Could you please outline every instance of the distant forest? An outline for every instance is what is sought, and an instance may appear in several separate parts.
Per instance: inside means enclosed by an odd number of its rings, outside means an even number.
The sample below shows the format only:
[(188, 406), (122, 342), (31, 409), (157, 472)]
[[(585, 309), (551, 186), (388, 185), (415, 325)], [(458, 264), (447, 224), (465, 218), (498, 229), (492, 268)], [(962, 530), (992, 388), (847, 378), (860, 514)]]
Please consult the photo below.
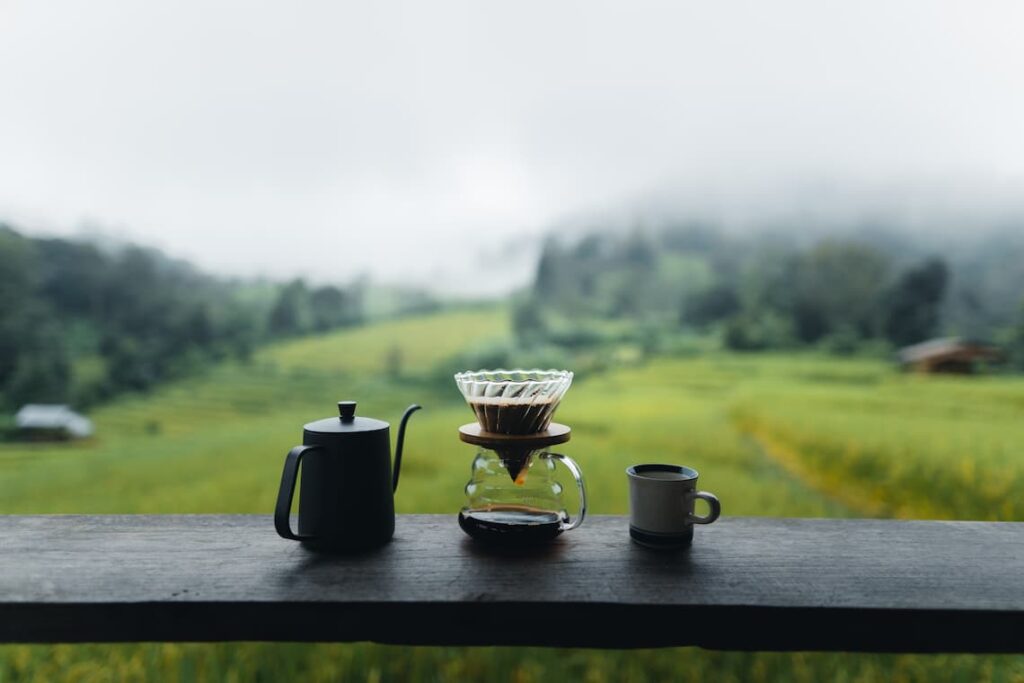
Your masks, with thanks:
[(157, 251), (129, 245), (104, 248), (86, 241), (30, 238), (0, 224), (0, 409), (11, 410), (29, 401), (68, 402), (86, 406), (125, 391), (144, 390), (160, 382), (188, 374), (210, 361), (229, 358), (246, 359), (258, 345), (273, 339), (306, 334), (357, 324), (364, 319), (364, 291), (360, 285), (310, 287), (300, 280), (282, 284), (222, 280), (201, 273), (185, 262), (169, 259)]
[(882, 353), (943, 334), (999, 342), (1024, 367), (1024, 227), (972, 237), (970, 232), (944, 240), (881, 228), (841, 231), (819, 239), (793, 239), (798, 230), (731, 235), (707, 225), (682, 224), (653, 229), (576, 231), (574, 238), (551, 237), (544, 246), (533, 284), (515, 307), (515, 328), (523, 344), (582, 348), (608, 338), (629, 339), (651, 346), (665, 345), (681, 332), (717, 336), (724, 346), (738, 351), (814, 347), (841, 353), (867, 351)]
[[(513, 297), (514, 341), (461, 360), (469, 364), (561, 363), (581, 350), (622, 348), (624, 342), (648, 353), (671, 351), (697, 339), (741, 351), (816, 348), (836, 353), (883, 353), (942, 334), (994, 341), (1007, 351), (1011, 367), (1024, 368), (1024, 229), (940, 242), (895, 231), (859, 230), (817, 239), (793, 239), (793, 232), (732, 235), (707, 225), (682, 224), (653, 229), (577, 231), (572, 238), (553, 236), (544, 245), (533, 282)], [(344, 287), (218, 279), (154, 250), (131, 245), (102, 246), (88, 241), (27, 237), (0, 223), (0, 410), (10, 411), (29, 401), (67, 402), (86, 407), (126, 391), (141, 391), (226, 358), (245, 360), (261, 343), (359, 324), (383, 306), (392, 314), (436, 309), (440, 303), (424, 292), (398, 289), (386, 294), (357, 282)]]

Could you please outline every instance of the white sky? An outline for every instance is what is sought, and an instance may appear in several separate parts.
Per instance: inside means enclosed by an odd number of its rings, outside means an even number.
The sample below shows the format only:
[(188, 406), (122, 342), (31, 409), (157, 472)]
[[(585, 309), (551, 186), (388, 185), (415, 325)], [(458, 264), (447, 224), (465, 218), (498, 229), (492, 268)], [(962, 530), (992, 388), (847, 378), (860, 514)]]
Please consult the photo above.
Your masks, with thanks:
[(987, 1), (767, 2), (524, 1), (300, 2), (0, 0), (0, 216), (29, 231), (70, 234), (89, 224), (165, 249), (214, 271), (344, 281), (361, 272), (382, 280), (428, 283), (447, 290), (495, 291), (529, 277), (537, 236), (562, 217), (621, 207), (653, 191), (678, 195), (684, 207), (713, 198), (719, 207), (785, 205), (790, 186), (824, 179), (854, 193), (866, 187), (966, 187), (980, 198), (1019, 194), (1024, 178), (1024, 3)]

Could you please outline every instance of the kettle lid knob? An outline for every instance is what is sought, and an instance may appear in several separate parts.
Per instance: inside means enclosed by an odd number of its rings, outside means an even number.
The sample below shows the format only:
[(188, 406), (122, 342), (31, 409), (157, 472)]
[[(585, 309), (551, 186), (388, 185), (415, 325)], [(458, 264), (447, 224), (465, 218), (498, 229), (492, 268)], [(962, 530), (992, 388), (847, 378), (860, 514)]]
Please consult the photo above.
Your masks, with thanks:
[(389, 424), (384, 421), (362, 416), (356, 416), (356, 401), (351, 401), (337, 401), (338, 411), (338, 416), (327, 417), (304, 425), (304, 433), (310, 434), (325, 435), (331, 438), (343, 438), (347, 435), (382, 431), (389, 429)]
[(339, 416), (342, 421), (349, 421), (353, 420), (355, 416), (356, 406), (357, 405), (355, 401), (339, 401), (338, 404)]

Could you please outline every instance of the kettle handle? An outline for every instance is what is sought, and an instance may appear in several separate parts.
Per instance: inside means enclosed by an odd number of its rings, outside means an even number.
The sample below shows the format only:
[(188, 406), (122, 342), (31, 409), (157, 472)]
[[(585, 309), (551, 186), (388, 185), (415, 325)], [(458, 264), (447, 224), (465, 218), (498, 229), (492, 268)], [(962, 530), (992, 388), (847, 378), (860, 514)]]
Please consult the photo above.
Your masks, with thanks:
[(311, 450), (320, 449), (319, 445), (304, 445), (293, 447), (286, 457), (275, 510), (274, 521), (277, 533), (283, 538), (293, 540), (308, 540), (314, 537), (309, 535), (299, 535), (292, 532), (290, 525), (290, 515), (299, 465), (304, 454)]

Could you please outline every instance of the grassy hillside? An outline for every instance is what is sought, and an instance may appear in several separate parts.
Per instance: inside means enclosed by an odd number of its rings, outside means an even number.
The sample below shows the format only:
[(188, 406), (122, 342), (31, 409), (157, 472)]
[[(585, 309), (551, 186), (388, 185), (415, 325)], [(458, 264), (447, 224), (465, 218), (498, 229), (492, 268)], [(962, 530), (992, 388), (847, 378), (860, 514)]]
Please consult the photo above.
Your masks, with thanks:
[[(881, 362), (812, 356), (711, 354), (624, 366), (577, 381), (557, 417), (574, 427), (574, 440), (563, 449), (584, 467), (594, 513), (624, 513), (626, 508), (625, 466), (642, 461), (681, 461), (702, 471), (702, 486), (719, 494), (726, 514), (819, 516), (858, 515), (1022, 519), (1024, 512), (1012, 493), (1020, 488), (1024, 455), (1024, 383), (1016, 379), (940, 379), (902, 376)], [(89, 443), (66, 445), (0, 445), (0, 513), (69, 512), (270, 512), (285, 451), (300, 440), (302, 423), (331, 414), (337, 399), (358, 399), (361, 413), (395, 422), (406, 404), (415, 401), (426, 407), (411, 420), (397, 505), (400, 512), (440, 512), (454, 515), (460, 506), (473, 450), (457, 441), (454, 428), (472, 418), (451, 382), (442, 376), (447, 360), (470, 347), (491, 343), (508, 334), (506, 311), (472, 310), (390, 322), (358, 330), (305, 339), (264, 349), (248, 365), (231, 364), (144, 396), (127, 397), (96, 412), (97, 437)], [(0, 681), (27, 680), (444, 680), (793, 680), (1018, 680), (1024, 677), (1024, 658), (1009, 657), (711, 653), (697, 650), (602, 652), (501, 648), (400, 648), (366, 645), (227, 644), (198, 645), (145, 644), (116, 646), (0, 646)]]
[(733, 413), (738, 427), (755, 437), (780, 462), (801, 479), (843, 501), (863, 515), (953, 519), (1024, 520), (1024, 503), (1016, 493), (1024, 490), (1024, 383), (1017, 377), (973, 379), (890, 375), (884, 372), (864, 372), (831, 381), (793, 382), (755, 390), (734, 405)]
[(171, 385), (148, 395), (125, 397), (93, 414), (97, 437), (88, 443), (47, 445), (8, 444), (0, 446), (0, 513), (49, 512), (265, 512), (271, 510), (284, 453), (302, 439), (302, 424), (335, 413), (338, 399), (358, 399), (360, 413), (394, 421), (408, 402), (419, 401), (430, 409), (416, 416), (410, 427), (410, 453), (405, 470), (410, 482), (431, 468), (436, 454), (431, 445), (450, 441), (440, 435), (456, 418), (457, 394), (439, 402), (434, 390), (420, 388), (415, 379), (383, 378), (377, 373), (395, 349), (421, 370), (458, 351), (464, 344), (504, 335), (508, 317), (501, 311), (484, 311), (396, 321), (349, 332), (307, 338), (262, 350), (251, 363), (222, 365), (203, 376)]

